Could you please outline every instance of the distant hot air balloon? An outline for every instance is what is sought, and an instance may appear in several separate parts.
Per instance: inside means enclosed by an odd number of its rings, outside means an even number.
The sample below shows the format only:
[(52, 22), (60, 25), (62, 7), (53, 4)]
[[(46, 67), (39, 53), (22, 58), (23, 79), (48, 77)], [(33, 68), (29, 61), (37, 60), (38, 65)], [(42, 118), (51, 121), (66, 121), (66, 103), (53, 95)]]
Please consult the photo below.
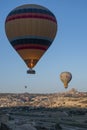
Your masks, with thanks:
[(24, 87), (27, 88), (27, 86)]
[(48, 9), (42, 6), (34, 4), (26, 4), (28, 5), (23, 5), (16, 8), (11, 11), (8, 15), (5, 22), (5, 28), (7, 37), (13, 47), (18, 53), (22, 59), (23, 59), (26, 64), (28, 68), (31, 68), (26, 72), (29, 73), (35, 73), (35, 71), (31, 69), (33, 69), (33, 68), (37, 63), (46, 51), (49, 48), (53, 41), (55, 37), (57, 30), (57, 22), (56, 18), (52, 12)]
[(63, 83), (65, 88), (69, 87), (68, 86), (69, 81), (70, 82), (72, 78), (72, 74), (69, 72), (63, 72), (60, 74), (60, 78)]

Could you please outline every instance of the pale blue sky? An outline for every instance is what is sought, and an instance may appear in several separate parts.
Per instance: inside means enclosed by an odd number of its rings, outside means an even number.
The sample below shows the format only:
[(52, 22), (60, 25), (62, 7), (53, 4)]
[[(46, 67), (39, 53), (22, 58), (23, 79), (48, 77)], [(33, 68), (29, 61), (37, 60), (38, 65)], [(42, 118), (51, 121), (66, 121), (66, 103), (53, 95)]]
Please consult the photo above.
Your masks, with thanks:
[[(1, 43), (0, 50), (0, 92), (24, 92), (26, 91), (32, 93), (52, 93), (57, 92), (66, 91), (63, 86), (62, 82), (60, 80), (59, 76), (61, 72), (65, 71), (69, 71), (71, 72), (73, 77), (71, 83), (70, 81), (68, 90), (74, 87), (78, 90), (81, 91), (87, 91), (87, 0), (6, 0), (1, 0), (0, 5), (0, 45)], [(4, 25), (6, 17), (11, 10), (18, 6), (22, 5), (23, 4), (38, 4), (46, 7), (54, 13), (57, 19), (58, 23), (58, 30), (57, 34), (53, 43), (49, 49), (40, 60), (35, 67), (36, 73), (35, 75), (30, 75), (26, 74), (26, 72), (28, 68), (27, 67), (20, 57), (12, 47), (9, 42), (5, 34), (5, 29)], [(27, 89), (24, 88), (25, 84), (27, 87)]]

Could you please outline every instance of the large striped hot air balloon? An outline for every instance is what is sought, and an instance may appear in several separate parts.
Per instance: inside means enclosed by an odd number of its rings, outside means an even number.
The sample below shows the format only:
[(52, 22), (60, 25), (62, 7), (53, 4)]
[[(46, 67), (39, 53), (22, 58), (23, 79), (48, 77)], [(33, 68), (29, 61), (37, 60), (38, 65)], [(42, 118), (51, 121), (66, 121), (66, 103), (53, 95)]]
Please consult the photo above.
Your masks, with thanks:
[(67, 72), (63, 72), (60, 74), (60, 78), (63, 83), (65, 88), (69, 87), (68, 86), (69, 81), (70, 82), (72, 78), (72, 74), (71, 73), (66, 71)]
[(5, 23), (5, 28), (7, 37), (13, 47), (18, 53), (24, 61), (28, 67), (29, 68), (31, 68), (26, 72), (29, 73), (35, 73), (35, 70), (34, 72), (33, 68), (37, 63), (46, 51), (49, 48), (53, 41), (55, 37), (57, 30), (57, 21), (54, 15), (51, 11), (44, 7), (39, 5), (33, 4), (26, 4), (28, 5), (24, 5), (17, 7), (10, 12), (7, 17)]

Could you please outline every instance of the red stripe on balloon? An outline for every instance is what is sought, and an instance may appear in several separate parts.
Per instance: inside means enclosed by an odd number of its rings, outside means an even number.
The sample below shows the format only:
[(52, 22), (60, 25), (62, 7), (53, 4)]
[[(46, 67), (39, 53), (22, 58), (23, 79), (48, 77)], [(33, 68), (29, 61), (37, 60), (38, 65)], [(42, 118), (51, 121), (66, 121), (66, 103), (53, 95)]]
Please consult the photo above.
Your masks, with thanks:
[(6, 22), (17, 19), (28, 18), (35, 18), (46, 19), (51, 20), (56, 23), (56, 22), (55, 18), (49, 15), (42, 14), (28, 13), (27, 14), (26, 13), (19, 15), (20, 14), (13, 15), (8, 17), (6, 21)]
[(22, 46), (18, 47), (13, 47), (17, 50), (28, 49), (36, 49), (43, 50), (47, 50), (48, 47), (44, 47), (34, 46)]

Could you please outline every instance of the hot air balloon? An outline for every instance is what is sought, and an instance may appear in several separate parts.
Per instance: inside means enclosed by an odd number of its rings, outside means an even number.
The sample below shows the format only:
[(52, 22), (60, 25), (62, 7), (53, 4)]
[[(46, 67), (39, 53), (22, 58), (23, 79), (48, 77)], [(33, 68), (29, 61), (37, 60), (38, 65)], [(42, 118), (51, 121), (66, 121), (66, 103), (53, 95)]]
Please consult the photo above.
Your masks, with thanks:
[(56, 35), (57, 31), (57, 21), (55, 15), (48, 9), (42, 6), (34, 4), (26, 4), (28, 5), (24, 5), (17, 7), (10, 12), (7, 17), (5, 23), (5, 29), (6, 35), (9, 41), (13, 47), (24, 61), (29, 69), (27, 72), (28, 73), (32, 74), (36, 72), (33, 69), (37, 63), (50, 46), (52, 43)]
[(27, 88), (27, 86), (24, 87)]
[(63, 83), (65, 88), (69, 87), (68, 86), (69, 81), (70, 82), (72, 78), (72, 74), (69, 72), (63, 72), (60, 74), (60, 78)]

